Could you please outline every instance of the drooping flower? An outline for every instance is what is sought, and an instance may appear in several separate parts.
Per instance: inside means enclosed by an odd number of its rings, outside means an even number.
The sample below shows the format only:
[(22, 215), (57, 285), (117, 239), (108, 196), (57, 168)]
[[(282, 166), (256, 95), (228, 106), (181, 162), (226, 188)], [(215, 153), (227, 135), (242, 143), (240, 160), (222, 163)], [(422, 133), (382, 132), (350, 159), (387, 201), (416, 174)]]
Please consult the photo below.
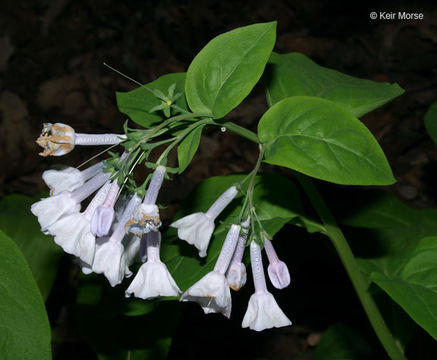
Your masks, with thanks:
[(199, 303), (205, 314), (219, 312), (229, 318), (230, 317), (232, 304), (230, 290), (225, 274), (235, 250), (239, 236), (240, 230), (240, 225), (232, 225), (227, 235), (218, 259), (215, 265), (214, 270), (208, 273), (196, 283), (189, 288), (181, 297), (180, 301), (193, 301)]
[(41, 227), (41, 231), (48, 235), (47, 230), (49, 226), (53, 224), (61, 218), (68, 215), (78, 213), (80, 210), (80, 203), (78, 203), (71, 197), (71, 193), (67, 192), (63, 192), (59, 194), (48, 198), (43, 199), (31, 205), (31, 212), (37, 217)]
[(166, 170), (165, 166), (158, 166), (154, 173), (142, 204), (137, 209), (128, 223), (128, 232), (132, 233), (141, 238), (145, 234), (151, 231), (157, 232), (162, 223), (159, 214), (159, 210), (156, 204), (157, 197), (163, 181)]
[(69, 215), (63, 217), (53, 224), (48, 227), (48, 232), (54, 236), (55, 243), (62, 247), (65, 252), (75, 255), (87, 264), (92, 264), (94, 258), (95, 248), (95, 237), (90, 230), (90, 219), (97, 206), (103, 202), (106, 194), (109, 190), (110, 184), (106, 183), (97, 193), (83, 213), (77, 213)]
[(237, 291), (243, 287), (247, 281), (247, 277), (246, 268), (242, 261), (242, 260), (246, 246), (247, 237), (248, 233), (248, 229), (250, 222), (250, 218), (249, 218), (240, 224), (242, 229), (238, 242), (230, 264), (226, 274), (229, 285), (232, 290)]
[(124, 255), (124, 248), (122, 242), (126, 234), (125, 226), (135, 209), (142, 200), (135, 193), (132, 197), (124, 211), (120, 221), (116, 226), (113, 233), (109, 238), (107, 237), (99, 238), (92, 267), (92, 270), (96, 273), (103, 273), (106, 277), (112, 286), (119, 284), (123, 279), (126, 273), (126, 259)]
[(199, 212), (189, 215), (178, 220), (170, 225), (178, 229), (178, 237), (183, 240), (184, 240), (193, 245), (199, 250), (199, 257), (206, 257), (206, 251), (208, 247), (210, 239), (215, 227), (214, 222), (217, 217), (232, 200), (237, 195), (238, 191), (236, 187), (232, 186), (221, 195), (211, 206), (206, 213)]
[(120, 187), (117, 182), (117, 180), (113, 180), (110, 189), (103, 203), (96, 208), (94, 213), (91, 219), (91, 232), (95, 235), (99, 237), (106, 236), (109, 232), (115, 216), (115, 212), (114, 207)]
[(260, 331), (274, 327), (281, 327), (291, 325), (291, 322), (279, 307), (272, 294), (268, 292), (262, 263), (261, 251), (259, 245), (253, 241), (250, 245), (251, 263), (255, 288), (255, 292), (251, 297), (249, 301), (248, 307), (242, 322), (242, 327), (244, 328), (248, 327), (253, 330)]
[(44, 123), (42, 131), (40, 137), (36, 140), (37, 144), (43, 147), (44, 151), (38, 154), (44, 156), (61, 156), (66, 154), (70, 152), (74, 148), (75, 134), (74, 129), (71, 127), (62, 123), (57, 123), (53, 124), (49, 123)]
[(45, 233), (49, 233), (47, 231), (48, 227), (52, 225), (60, 219), (65, 216), (77, 213), (80, 211), (80, 203), (103, 185), (109, 179), (109, 174), (102, 172), (91, 179), (79, 188), (72, 192), (65, 191), (57, 195), (42, 199), (31, 206), (31, 212), (38, 217), (38, 220), (41, 226), (41, 230)]
[(290, 276), (288, 268), (286, 264), (278, 258), (278, 257), (272, 243), (269, 239), (265, 238), (264, 248), (267, 254), (269, 260), (268, 273), (270, 280), (274, 287), (278, 289), (282, 289), (286, 287), (290, 284)]
[(127, 298), (132, 295), (139, 298), (146, 299), (155, 298), (161, 296), (178, 296), (181, 292), (164, 263), (161, 262), (159, 252), (160, 252), (161, 234), (158, 230), (157, 232), (150, 232), (144, 235), (147, 245), (147, 261), (141, 266), (132, 282), (125, 293)]
[(61, 156), (66, 154), (73, 150), (75, 145), (110, 145), (117, 144), (123, 141), (126, 137), (125, 135), (111, 134), (83, 134), (75, 133), (74, 129), (66, 124), (60, 123), (50, 124), (52, 123), (44, 123), (41, 134), (36, 141), (44, 150), (38, 155), (45, 156)]
[(103, 164), (104, 163), (100, 162), (82, 171), (72, 167), (67, 167), (63, 169), (59, 170), (52, 169), (43, 172), (42, 177), (47, 186), (50, 188), (50, 196), (56, 195), (64, 191), (73, 191), (80, 187), (88, 180), (96, 175), (102, 170)]

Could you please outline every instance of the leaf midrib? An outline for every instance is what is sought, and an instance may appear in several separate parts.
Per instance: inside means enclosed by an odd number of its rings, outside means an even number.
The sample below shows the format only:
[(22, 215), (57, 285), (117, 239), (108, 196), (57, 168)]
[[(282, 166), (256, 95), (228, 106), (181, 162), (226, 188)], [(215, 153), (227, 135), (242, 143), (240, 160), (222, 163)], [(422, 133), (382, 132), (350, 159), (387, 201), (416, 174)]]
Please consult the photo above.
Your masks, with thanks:
[(383, 174), (385, 173), (383, 169), (381, 169), (377, 166), (370, 160), (366, 157), (362, 156), (362, 155), (355, 152), (350, 149), (339, 144), (335, 142), (329, 140), (325, 138), (303, 134), (286, 134), (288, 135), (283, 135), (279, 136), (274, 140), (266, 144), (270, 145), (278, 140), (278, 139), (292, 137), (290, 138), (296, 137), (300, 137), (309, 138), (313, 140), (323, 142), (335, 146), (355, 155), (356, 156), (364, 160), (374, 167), (379, 172)]
[[(212, 103), (211, 109), (214, 115), (214, 109), (220, 94), (223, 88), (227, 81), (241, 65), (243, 61), (240, 61), (232, 70), (229, 74), (220, 85), (216, 93), (213, 104)], [(266, 34), (270, 29), (266, 29), (255, 43), (245, 52), (241, 58), (242, 59), (244, 59), (247, 55), (250, 52), (257, 46), (264, 37)]]

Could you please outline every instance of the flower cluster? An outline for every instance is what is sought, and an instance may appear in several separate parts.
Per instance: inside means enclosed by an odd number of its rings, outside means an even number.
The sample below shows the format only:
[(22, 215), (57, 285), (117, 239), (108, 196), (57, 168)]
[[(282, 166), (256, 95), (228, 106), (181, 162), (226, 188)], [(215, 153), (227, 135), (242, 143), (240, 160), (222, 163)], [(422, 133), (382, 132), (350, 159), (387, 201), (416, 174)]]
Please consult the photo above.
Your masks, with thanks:
[[(169, 168), (158, 163), (153, 166), (154, 171), (140, 187), (127, 186), (134, 181), (129, 176), (137, 164), (145, 159), (136, 144), (120, 155), (115, 154), (108, 160), (100, 162), (81, 171), (70, 167), (59, 170), (48, 170), (43, 173), (43, 179), (50, 189), (50, 197), (42, 199), (31, 206), (31, 211), (37, 217), (43, 232), (54, 236), (54, 241), (68, 253), (75, 256), (85, 274), (94, 273), (103, 274), (114, 287), (133, 275), (130, 266), (137, 260), (142, 264), (125, 292), (126, 297), (132, 296), (143, 299), (150, 299), (162, 296), (180, 296), (180, 301), (193, 301), (199, 303), (205, 313), (220, 313), (229, 318), (231, 314), (232, 302), (230, 289), (239, 290), (247, 281), (246, 268), (242, 260), (248, 241), (248, 234), (253, 234), (255, 228), (251, 222), (253, 207), (245, 220), (231, 225), (213, 270), (206, 275), (184, 292), (181, 291), (164, 263), (160, 260), (161, 236), (161, 222), (157, 200), (160, 189)], [(249, 301), (248, 308), (241, 325), (257, 331), (269, 328), (291, 325), (290, 321), (278, 306), (273, 296), (267, 289), (259, 243), (252, 237), (250, 243), (250, 255), (255, 291)], [(237, 186), (231, 186), (206, 211), (192, 214), (173, 222), (170, 226), (177, 229), (178, 237), (197, 248), (201, 257), (205, 257), (215, 226), (215, 220), (239, 193)], [(126, 140), (126, 135), (107, 134), (99, 135), (77, 134), (70, 126), (63, 124), (45, 124), (42, 133), (36, 142), (44, 148), (42, 156), (58, 156), (68, 153), (77, 145), (116, 145)], [(268, 274), (274, 288), (283, 289), (289, 285), (290, 277), (287, 266), (279, 259), (270, 241), (262, 231), (264, 248), (269, 259)], [(94, 194), (85, 209), (81, 212), (81, 203)]]

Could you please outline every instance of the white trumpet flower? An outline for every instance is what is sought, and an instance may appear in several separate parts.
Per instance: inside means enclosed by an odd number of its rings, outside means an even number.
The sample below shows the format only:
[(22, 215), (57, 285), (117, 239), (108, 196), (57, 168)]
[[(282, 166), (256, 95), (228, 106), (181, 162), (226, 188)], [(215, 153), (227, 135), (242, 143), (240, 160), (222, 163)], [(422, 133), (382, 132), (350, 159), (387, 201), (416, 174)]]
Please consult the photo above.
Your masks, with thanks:
[(43, 172), (42, 177), (47, 186), (50, 188), (50, 194), (51, 196), (59, 194), (64, 191), (73, 191), (77, 189), (82, 186), (85, 182), (96, 175), (101, 171), (104, 163), (100, 162), (82, 171), (72, 167), (68, 167), (58, 170), (53, 169), (49, 170)]
[(248, 307), (242, 322), (242, 327), (244, 328), (248, 327), (253, 330), (258, 331), (274, 327), (281, 327), (291, 325), (291, 321), (287, 317), (282, 311), (276, 302), (272, 294), (268, 292), (262, 263), (261, 251), (259, 245), (253, 241), (250, 246), (251, 261), (253, 276), (255, 287), (255, 292), (251, 297), (249, 301)]
[(75, 255), (87, 264), (92, 264), (94, 258), (95, 248), (95, 237), (90, 230), (90, 218), (95, 210), (104, 200), (106, 195), (109, 190), (110, 184), (106, 183), (96, 194), (84, 212), (67, 215), (48, 227), (48, 232), (54, 236), (55, 243), (62, 247), (65, 252)]
[(96, 273), (103, 273), (113, 287), (118, 284), (121, 283), (126, 273), (126, 258), (124, 255), (124, 248), (122, 242), (125, 235), (125, 225), (132, 215), (133, 211), (142, 200), (136, 195), (134, 195), (129, 202), (124, 211), (121, 220), (117, 225), (112, 235), (108, 238), (98, 238), (99, 244), (96, 249), (94, 260), (92, 266), (92, 270)]
[(50, 124), (52, 123), (44, 123), (40, 137), (36, 140), (37, 144), (43, 147), (44, 151), (38, 154), (45, 157), (48, 156), (62, 156), (72, 151), (76, 145), (110, 145), (117, 144), (123, 141), (126, 137), (125, 135), (111, 134), (83, 134), (75, 133), (74, 129), (66, 124), (60, 123)]
[(229, 285), (225, 275), (236, 247), (240, 230), (240, 225), (232, 225), (227, 235), (218, 259), (215, 265), (214, 270), (208, 273), (196, 283), (189, 288), (181, 297), (180, 301), (193, 301), (199, 303), (205, 314), (219, 312), (229, 318), (231, 313), (232, 302)]
[(221, 195), (211, 206), (206, 213), (199, 212), (189, 215), (178, 220), (170, 225), (178, 229), (178, 237), (183, 240), (184, 240), (193, 245), (199, 250), (199, 257), (205, 257), (209, 242), (215, 227), (214, 221), (218, 216), (233, 199), (237, 195), (238, 191), (236, 187), (232, 186)]
[(126, 297), (133, 295), (138, 298), (147, 299), (155, 298), (161, 296), (178, 296), (181, 292), (164, 263), (161, 262), (159, 253), (160, 251), (161, 237), (161, 233), (159, 232), (150, 232), (144, 235), (147, 243), (147, 261), (141, 266), (132, 282), (125, 293)]

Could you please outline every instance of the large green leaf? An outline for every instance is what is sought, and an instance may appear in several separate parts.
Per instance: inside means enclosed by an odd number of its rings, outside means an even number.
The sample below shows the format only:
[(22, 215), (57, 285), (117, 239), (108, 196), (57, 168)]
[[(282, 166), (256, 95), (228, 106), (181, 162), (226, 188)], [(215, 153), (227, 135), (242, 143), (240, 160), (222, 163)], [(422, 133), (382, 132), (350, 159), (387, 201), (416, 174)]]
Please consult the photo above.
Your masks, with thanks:
[[(116, 92), (116, 98), (118, 107), (121, 112), (129, 116), (131, 120), (140, 125), (147, 128), (163, 120), (163, 114), (159, 111), (151, 113), (149, 112), (152, 108), (161, 104), (161, 100), (156, 97), (152, 92), (143, 87), (138, 87), (138, 88), (128, 92)], [(182, 93), (181, 97), (175, 101), (175, 104), (187, 111), (186, 101), (184, 94), (186, 73), (173, 73), (164, 75), (144, 86), (152, 90), (159, 90), (166, 96), (169, 88), (172, 84), (176, 84), (175, 93)]]
[(179, 169), (179, 173), (181, 173), (187, 168), (195, 154), (197, 150), (200, 143), (201, 136), (204, 125), (202, 125), (197, 127), (186, 136), (183, 140), (178, 146), (177, 150), (178, 158)]
[(433, 336), (437, 341), (437, 236), (422, 238), (414, 248), (408, 248), (404, 251), (390, 258), (384, 272), (371, 272), (371, 280), (376, 283), (396, 301), (413, 319)]
[(357, 360), (369, 357), (372, 353), (372, 349), (368, 342), (364, 339), (360, 333), (354, 329), (341, 323), (339, 323), (331, 326), (324, 332), (318, 345), (314, 353), (314, 360)]
[(39, 200), (39, 198), (32, 198), (22, 195), (15, 194), (4, 197), (0, 202), (0, 228), (17, 243), (24, 255), (32, 271), (33, 275), (45, 301), (52, 287), (57, 271), (59, 261), (63, 253), (62, 249), (54, 243), (53, 238), (42, 233), (37, 219), (30, 211), (31, 204)]
[(386, 192), (373, 190), (367, 190), (357, 193), (344, 193), (342, 202), (337, 203), (343, 207), (337, 214), (341, 222), (357, 229), (345, 229), (352, 239), (351, 243), (360, 257), (358, 261), (362, 271), (383, 290), (409, 314), (411, 318), (437, 339), (436, 319), (437, 315), (437, 265), (435, 261), (437, 254), (437, 209), (415, 209), (407, 206), (394, 196)]
[(195, 112), (211, 114), (215, 118), (220, 118), (224, 116), (243, 101), (261, 77), (274, 45), (276, 36), (276, 22), (270, 22), (241, 27), (220, 35), (209, 42), (194, 59), (189, 67), (185, 84), (187, 100), (191, 110)]
[[(216, 228), (210, 243), (206, 259), (200, 259), (197, 255), (197, 250), (183, 241), (178, 239), (176, 229), (171, 228), (164, 235), (161, 257), (169, 269), (181, 290), (185, 290), (213, 268), (230, 225), (235, 222), (241, 209), (242, 197), (237, 197), (229, 206), (216, 222)], [(272, 236), (281, 229), (283, 225), (301, 213), (299, 193), (294, 183), (278, 175), (264, 174), (256, 177), (254, 192), (254, 205), (265, 230)], [(230, 175), (224, 176), (211, 177), (200, 184), (189, 198), (193, 201), (184, 205), (181, 217), (195, 212), (206, 211), (213, 202), (227, 189), (234, 184), (241, 181), (245, 175)]]
[(258, 126), (258, 134), (260, 141), (266, 145), (266, 161), (271, 164), (283, 166), (296, 170), (310, 176), (339, 184), (352, 185), (386, 185), (391, 184), (395, 181), (388, 163), (383, 152), (376, 140), (367, 128), (349, 112), (329, 101), (319, 98), (303, 96), (295, 96), (281, 101), (270, 108), (262, 117)]
[(430, 107), (425, 115), (425, 119), (424, 120), (426, 129), (428, 133), (434, 142), (435, 143), (437, 144), (437, 102)]
[(404, 90), (397, 85), (384, 82), (377, 82), (353, 77), (334, 70), (319, 66), (303, 54), (295, 52), (281, 55), (273, 54), (266, 69), (267, 93), (268, 103), (272, 105), (288, 97), (305, 95), (323, 98), (329, 100), (346, 109), (357, 117), (361, 116), (381, 106), (402, 94)]
[(0, 354), (0, 358), (4, 360), (19, 360), (51, 359), (51, 347), (50, 342), (51, 336), (50, 327), (42, 298), (28, 265), (17, 245), (0, 229)]

